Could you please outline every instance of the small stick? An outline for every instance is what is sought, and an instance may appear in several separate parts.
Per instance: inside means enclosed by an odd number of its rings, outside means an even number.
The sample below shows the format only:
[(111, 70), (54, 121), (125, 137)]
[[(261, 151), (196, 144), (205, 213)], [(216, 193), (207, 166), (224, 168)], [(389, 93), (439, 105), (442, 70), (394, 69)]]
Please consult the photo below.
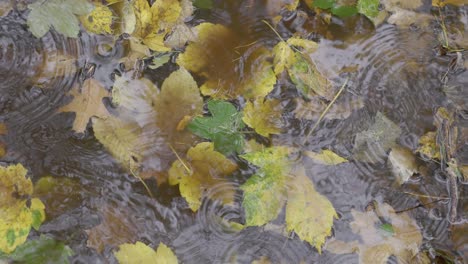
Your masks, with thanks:
[(455, 222), (457, 217), (458, 197), (457, 173), (456, 169), (458, 169), (456, 161), (453, 160), (455, 159), (451, 159), (448, 163), (448, 167), (446, 171), (449, 177), (448, 178), (447, 185), (448, 183), (448, 189), (451, 201), (450, 206), (449, 220), (452, 224), (453, 223)]

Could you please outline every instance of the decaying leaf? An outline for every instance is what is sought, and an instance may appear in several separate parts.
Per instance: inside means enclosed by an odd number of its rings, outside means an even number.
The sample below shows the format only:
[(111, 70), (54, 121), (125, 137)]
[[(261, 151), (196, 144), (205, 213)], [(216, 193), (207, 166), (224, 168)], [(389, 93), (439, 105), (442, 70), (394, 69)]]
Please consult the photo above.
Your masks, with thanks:
[(93, 5), (86, 0), (39, 0), (29, 5), (28, 8), (32, 10), (29, 14), (27, 23), (29, 28), (33, 35), (39, 38), (43, 37), (49, 30), (51, 26), (58, 32), (68, 37), (77, 37), (79, 30), (79, 23), (78, 18), (74, 15), (86, 15), (93, 10)]
[(409, 10), (407, 10), (399, 8), (394, 8), (393, 12), (392, 10), (392, 15), (387, 19), (388, 23), (396, 25), (403, 28), (408, 28), (412, 25), (417, 25), (421, 27), (425, 27), (429, 25), (430, 21), (434, 18), (430, 14), (420, 13)]
[(109, 96), (109, 94), (96, 79), (86, 79), (82, 85), (81, 89), (76, 86), (72, 89), (71, 94), (74, 98), (70, 103), (62, 107), (57, 111), (62, 112), (75, 112), (76, 116), (73, 125), (73, 130), (79, 133), (84, 133), (90, 118), (94, 116), (105, 119), (110, 115), (102, 101), (103, 98)]
[(347, 242), (336, 240), (332, 241), (325, 246), (327, 250), (338, 254), (358, 252), (359, 256), (359, 262), (363, 264), (385, 264), (390, 256), (395, 256), (399, 263), (414, 263), (427, 264), (431, 262), (425, 254), (418, 251), (422, 243), (422, 237), (420, 229), (416, 223), (406, 212), (398, 213), (389, 205), (384, 203), (379, 205), (374, 211), (359, 212), (355, 210), (350, 211), (355, 220), (350, 224), (353, 232), (360, 235), (362, 243), (357, 241)]
[(397, 180), (397, 183), (401, 185), (409, 180), (411, 176), (419, 172), (418, 165), (417, 167), (416, 159), (413, 154), (412, 151), (406, 148), (398, 146), (392, 148), (389, 154), (388, 161), (392, 169), (392, 171)]
[(29, 240), (25, 243), (17, 247), (16, 250), (7, 256), (11, 261), (12, 259), (15, 263), (34, 264), (62, 263), (67, 264), (69, 263), (69, 257), (74, 254), (73, 250), (69, 247), (61, 242), (53, 239), (42, 234), (38, 239), (33, 240)]
[(180, 154), (185, 153), (196, 140), (195, 136), (188, 131), (181, 131), (178, 127), (179, 123), (188, 116), (201, 115), (203, 102), (196, 83), (190, 74), (184, 68), (172, 73), (164, 82), (160, 93), (152, 82), (146, 79), (134, 80), (124, 76), (116, 80), (113, 90), (113, 101), (119, 113), (119, 119), (112, 118), (108, 120), (94, 119), (93, 123), (95, 135), (108, 150), (127, 168), (136, 173), (157, 173), (166, 171), (175, 158), (174, 151)]
[(326, 150), (323, 150), (319, 153), (317, 153), (309, 151), (304, 151), (304, 154), (316, 162), (326, 165), (336, 165), (347, 162), (349, 161), (330, 150)]
[(331, 229), (333, 225), (333, 219), (338, 217), (332, 204), (328, 199), (316, 191), (312, 182), (306, 175), (304, 168), (300, 167), (295, 169), (293, 178), (288, 189), (288, 199), (286, 209), (286, 227), (289, 232), (293, 231), (303, 240), (308, 242), (317, 249), (320, 253), (326, 237), (331, 235)]
[[(212, 188), (220, 184), (229, 184), (226, 177), (233, 173), (237, 169), (237, 165), (228, 159), (220, 153), (215, 151), (213, 143), (207, 142), (203, 142), (188, 150), (186, 161), (178, 160), (173, 163), (169, 171), (169, 184), (174, 185), (178, 184), (181, 195), (185, 198), (189, 206), (193, 211), (197, 211), (201, 205), (202, 197)], [(218, 196), (209, 198), (215, 199), (219, 199), (226, 203), (232, 203), (234, 196), (234, 190), (231, 188), (223, 193), (218, 193)]]
[(423, 155), (428, 158), (438, 160), (440, 160), (440, 150), (436, 143), (436, 132), (428, 132), (419, 138), (419, 146), (417, 150), (415, 151)]
[(468, 3), (464, 0), (432, 0), (432, 5), (434, 6), (443, 7), (447, 5), (451, 5), (460, 6), (466, 5)]
[(252, 102), (248, 101), (243, 111), (244, 113), (242, 119), (249, 127), (254, 128), (257, 133), (267, 138), (270, 134), (280, 134), (284, 124), (283, 123), (280, 101), (273, 99), (268, 100), (268, 99), (259, 98)]
[(0, 2), (0, 17), (6, 16), (13, 8), (13, 4), (14, 4), (13, 0), (7, 0)]
[(163, 243), (160, 243), (158, 247), (156, 252), (151, 248), (141, 242), (137, 242), (134, 244), (123, 244), (119, 246), (119, 250), (114, 253), (115, 256), (120, 264), (144, 263), (165, 264), (177, 264), (178, 260), (172, 250)]
[[(6, 134), (7, 134), (7, 128), (5, 124), (4, 123), (0, 123), (0, 137)], [(6, 147), (4, 143), (2, 142), (0, 142), (0, 158), (4, 156), (6, 153)]]
[(358, 160), (369, 162), (375, 162), (386, 155), (386, 152), (396, 144), (396, 139), (399, 138), (401, 131), (400, 127), (394, 123), (380, 112), (378, 112), (375, 117), (374, 121), (367, 130), (361, 132), (356, 135), (353, 153), (354, 157)]
[(357, 8), (358, 12), (364, 15), (372, 20), (374, 18), (379, 15), (379, 8), (380, 0), (359, 0), (357, 4)]
[(84, 28), (89, 32), (97, 34), (111, 34), (112, 30), (111, 28), (113, 21), (113, 13), (110, 8), (106, 6), (99, 3), (95, 3), (95, 8), (92, 12), (84, 16), (80, 16), (80, 20)]
[[(194, 28), (198, 33), (198, 38), (187, 46), (185, 52), (178, 57), (177, 63), (185, 68), (206, 78), (206, 81), (200, 88), (203, 95), (211, 96), (217, 99), (233, 99), (239, 96), (243, 96), (248, 99), (265, 96), (272, 90), (276, 80), (271, 64), (267, 59), (270, 55), (268, 51), (264, 48), (259, 48), (252, 52), (243, 55), (239, 51), (239, 47), (243, 45), (241, 37), (225, 26), (217, 24), (203, 23)], [(243, 62), (241, 68), (237, 64), (239, 60)]]
[(37, 230), (45, 219), (44, 205), (38, 198), (32, 198), (29, 203), (27, 197), (33, 194), (33, 186), (31, 180), (26, 177), (27, 170), (20, 164), (4, 167), (0, 167), (0, 252), (7, 253), (13, 252), (17, 247), (25, 242), (29, 234), (31, 227)]
[(272, 147), (263, 149), (265, 150), (248, 153), (241, 156), (254, 165), (258, 167), (257, 172), (244, 183), (241, 187), (244, 193), (243, 203), (242, 204), (244, 208), (246, 217), (246, 226), (261, 226), (276, 218), (284, 205), (286, 200), (286, 183), (291, 167), (288, 157), (289, 149), (282, 147)]
[(244, 139), (240, 131), (244, 127), (244, 123), (242, 121), (242, 115), (230, 102), (213, 100), (208, 102), (208, 109), (212, 115), (211, 117), (195, 117), (187, 126), (188, 130), (201, 137), (212, 140), (216, 150), (224, 154), (230, 154), (234, 152), (240, 153), (242, 150)]

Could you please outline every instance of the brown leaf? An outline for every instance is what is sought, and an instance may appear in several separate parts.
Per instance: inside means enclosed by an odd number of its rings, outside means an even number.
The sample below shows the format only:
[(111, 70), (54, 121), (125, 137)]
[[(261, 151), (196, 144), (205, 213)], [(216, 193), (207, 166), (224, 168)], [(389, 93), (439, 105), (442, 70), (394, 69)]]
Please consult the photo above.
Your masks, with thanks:
[(97, 80), (93, 79), (86, 79), (83, 84), (80, 91), (78, 87), (75, 86), (70, 93), (74, 97), (72, 101), (68, 104), (62, 107), (57, 111), (62, 112), (75, 112), (76, 114), (75, 120), (73, 124), (73, 130), (79, 133), (85, 132), (88, 122), (91, 117), (96, 116), (104, 119), (108, 117), (109, 113), (106, 108), (102, 101), (103, 98), (109, 96), (109, 92), (105, 90), (102, 86)]

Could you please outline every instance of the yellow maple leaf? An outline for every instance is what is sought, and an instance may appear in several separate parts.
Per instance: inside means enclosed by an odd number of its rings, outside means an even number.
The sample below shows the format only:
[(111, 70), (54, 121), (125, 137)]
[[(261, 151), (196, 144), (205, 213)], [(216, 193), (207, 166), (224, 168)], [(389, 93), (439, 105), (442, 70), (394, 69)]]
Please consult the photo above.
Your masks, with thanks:
[(243, 115), (242, 119), (246, 124), (252, 128), (254, 128), (257, 133), (267, 138), (270, 134), (279, 134), (284, 124), (282, 118), (282, 114), (281, 112), (282, 108), (279, 101), (274, 99), (268, 100), (264, 100), (263, 98), (259, 98), (252, 102), (248, 101), (243, 111)]
[(109, 96), (109, 94), (104, 88), (97, 80), (93, 79), (88, 79), (84, 81), (80, 92), (79, 88), (75, 86), (71, 92), (74, 98), (70, 103), (62, 107), (57, 111), (62, 112), (75, 112), (76, 116), (73, 125), (73, 130), (79, 133), (85, 132), (88, 122), (91, 117), (96, 116), (104, 119), (108, 117), (109, 113), (106, 108), (102, 101), (103, 98)]
[(80, 20), (85, 29), (90, 32), (97, 34), (111, 34), (112, 30), (111, 28), (113, 21), (113, 14), (110, 8), (106, 6), (99, 3), (95, 3), (95, 7), (92, 12), (84, 16), (80, 16)]
[(134, 244), (123, 244), (119, 246), (119, 250), (114, 253), (115, 256), (120, 264), (142, 264), (146, 263), (163, 264), (177, 264), (178, 262), (177, 258), (170, 248), (165, 245), (164, 243), (160, 243), (156, 252), (151, 248), (141, 242), (137, 242)]
[[(215, 151), (213, 143), (209, 142), (198, 143), (195, 147), (189, 149), (187, 153), (187, 161), (178, 160), (173, 163), (169, 171), (169, 184), (174, 185), (178, 184), (181, 194), (187, 201), (190, 207), (193, 211), (197, 211), (201, 204), (202, 197), (212, 188), (220, 184), (230, 184), (225, 178), (237, 169), (237, 165), (220, 153)], [(227, 191), (215, 197), (209, 197), (215, 199), (219, 199), (226, 203), (232, 203), (234, 196), (234, 190), (230, 187)]]
[(320, 254), (321, 246), (324, 244), (326, 237), (331, 235), (331, 229), (333, 225), (333, 219), (337, 217), (336, 211), (330, 201), (325, 197), (316, 191), (312, 182), (306, 175), (303, 166), (295, 169), (295, 175), (288, 190), (288, 199), (286, 207), (286, 226), (288, 231), (293, 231), (303, 240), (309, 242), (312, 246), (316, 247)]
[(15, 248), (25, 242), (29, 234), (31, 227), (38, 229), (41, 224), (45, 219), (44, 205), (39, 199), (35, 198), (31, 199), (29, 204), (26, 197), (33, 193), (33, 186), (31, 180), (26, 177), (27, 170), (20, 164), (5, 167), (0, 167), (0, 252), (9, 253), (15, 250)]

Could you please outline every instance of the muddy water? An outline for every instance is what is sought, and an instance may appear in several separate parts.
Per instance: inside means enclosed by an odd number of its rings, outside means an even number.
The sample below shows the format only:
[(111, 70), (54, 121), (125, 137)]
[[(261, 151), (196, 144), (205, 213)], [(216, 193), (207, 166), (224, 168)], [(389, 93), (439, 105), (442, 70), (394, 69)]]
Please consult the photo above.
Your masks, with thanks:
[[(192, 213), (176, 188), (165, 184), (157, 185), (156, 180), (147, 180), (155, 198), (149, 197), (140, 182), (122, 168), (94, 137), (91, 126), (84, 135), (72, 132), (74, 113), (57, 113), (57, 109), (72, 99), (65, 94), (76, 84), (91, 76), (111, 89), (114, 74), (121, 72), (120, 59), (126, 55), (126, 46), (122, 40), (82, 33), (78, 39), (68, 39), (53, 32), (40, 39), (34, 38), (27, 30), (24, 12), (14, 11), (0, 20), (0, 122), (6, 123), (9, 133), (1, 137), (7, 148), (7, 155), (1, 159), (3, 164), (22, 163), (35, 181), (46, 175), (70, 179), (73, 187), (57, 190), (56, 196), (45, 198), (63, 200), (48, 210), (49, 219), (34, 236), (44, 233), (66, 242), (76, 253), (72, 260), (76, 263), (98, 263), (115, 262), (111, 252), (118, 244), (138, 240), (155, 246), (162, 242), (170, 246), (182, 263), (249, 263), (263, 256), (276, 263), (359, 263), (358, 256), (353, 254), (337, 255), (325, 251), (321, 254), (297, 237), (283, 234), (274, 226), (282, 223), (284, 212), (270, 227), (252, 227), (238, 231), (225, 223), (230, 221), (242, 223), (244, 215), (240, 203), (243, 195), (238, 192), (235, 205), (227, 206), (207, 198), (197, 213)], [(447, 218), (448, 200), (422, 206), (419, 198), (407, 192), (447, 198), (447, 182), (438, 165), (419, 160), (423, 172), (401, 187), (396, 186), (385, 155), (371, 149), (366, 153), (374, 162), (353, 161), (352, 154), (355, 135), (369, 127), (378, 112), (383, 113), (402, 129), (398, 144), (416, 150), (419, 137), (429, 130), (433, 130), (434, 109), (461, 101), (458, 105), (466, 104), (467, 70), (448, 71), (453, 55), (441, 56), (438, 51), (438, 28), (436, 23), (429, 26), (404, 29), (385, 23), (376, 28), (364, 18), (332, 19), (330, 24), (321, 22), (308, 10), (309, 19), (293, 13), (284, 15), (288, 22), (279, 26), (279, 33), (285, 38), (298, 31), (319, 43), (319, 50), (311, 55), (321, 71), (331, 78), (337, 87), (348, 78), (348, 87), (336, 103), (350, 115), (342, 119), (325, 119), (312, 134), (310, 129), (314, 122), (297, 119), (292, 112), (298, 105), (292, 83), (280, 83), (271, 94), (284, 104), (287, 131), (271, 139), (271, 143), (297, 147), (307, 150), (331, 149), (352, 161), (336, 166), (324, 166), (306, 162), (305, 166), (318, 191), (331, 201), (339, 215), (333, 229), (333, 236), (341, 240), (356, 239), (349, 226), (353, 220), (350, 209), (363, 211), (372, 200), (389, 203), (398, 211), (415, 207), (408, 211), (422, 229), (424, 240), (422, 248), (434, 257), (441, 252), (453, 259), (467, 259), (466, 228), (458, 227), (456, 236)], [(196, 24), (205, 21), (224, 24), (240, 34), (239, 45), (256, 41), (270, 47), (278, 42), (277, 36), (260, 20), (269, 18), (277, 10), (265, 8), (265, 1), (245, 1), (251, 4), (216, 0), (215, 9), (197, 11), (191, 23)], [(159, 85), (176, 66), (169, 64), (156, 71), (147, 69), (141, 73)], [(459, 222), (468, 220), (466, 198), (468, 194), (465, 186), (460, 186)], [(452, 85), (460, 87), (449, 99), (441, 88), (444, 75)], [(241, 184), (254, 170), (242, 163), (240, 172), (234, 176)], [(221, 64), (219, 75), (235, 71), (231, 58), (227, 58), (225, 64)], [(209, 197), (234, 186), (219, 185), (210, 190)], [(466, 21), (466, 9), (450, 8), (453, 19), (464, 12)], [(363, 107), (356, 107), (356, 98), (362, 100)], [(92, 235), (88, 230), (98, 228)], [(109, 101), (104, 101), (111, 112)], [(227, 82), (233, 76), (225, 75)]]

